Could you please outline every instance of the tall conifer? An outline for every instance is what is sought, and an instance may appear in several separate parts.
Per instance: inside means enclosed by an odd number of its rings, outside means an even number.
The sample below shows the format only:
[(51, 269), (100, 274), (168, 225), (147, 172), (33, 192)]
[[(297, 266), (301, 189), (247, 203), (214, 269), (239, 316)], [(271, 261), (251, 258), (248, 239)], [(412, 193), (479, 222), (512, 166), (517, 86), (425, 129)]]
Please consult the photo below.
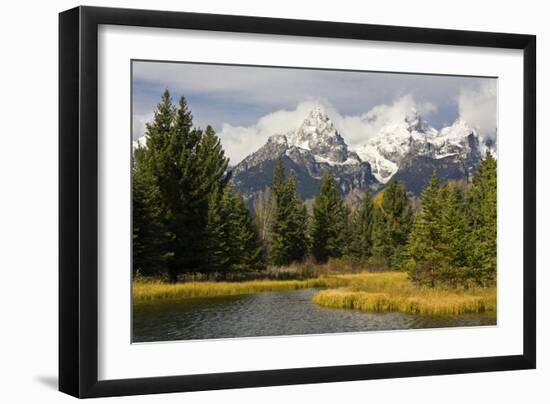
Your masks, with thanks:
[(495, 158), (489, 153), (478, 166), (474, 175), (471, 193), (472, 227), (473, 225), (472, 240), (472, 248), (470, 260), (471, 265), (474, 269), (473, 273), (475, 280), (478, 284), (492, 284), (496, 279), (497, 249), (497, 163)]
[(421, 197), (422, 207), (415, 217), (411, 233), (410, 233), (406, 250), (406, 254), (407, 260), (405, 265), (412, 280), (418, 285), (426, 285), (434, 287), (437, 281), (441, 279), (444, 271), (448, 265), (448, 256), (444, 253), (441, 245), (442, 239), (441, 212), (441, 194), (438, 185), (438, 178), (434, 172), (428, 184), (422, 192)]
[(278, 160), (274, 169), (273, 183), (272, 187), (275, 200), (275, 213), (271, 233), (271, 241), (269, 250), (271, 263), (275, 265), (287, 265), (294, 261), (299, 261), (303, 259), (307, 253), (307, 214), (304, 203), (302, 203), (296, 190), (296, 179), (292, 175), (286, 180), (282, 160)]
[(390, 267), (394, 268), (400, 265), (403, 249), (412, 226), (413, 214), (411, 204), (407, 197), (405, 187), (397, 181), (391, 180), (387, 185), (384, 190), (382, 201), (376, 217), (374, 229), (373, 253), (378, 257), (383, 258)]
[(325, 262), (330, 258), (338, 258), (342, 256), (347, 246), (346, 242), (348, 219), (348, 212), (343, 203), (338, 186), (334, 180), (332, 172), (330, 170), (323, 178), (321, 182), (320, 193), (316, 198), (313, 205), (313, 213), (311, 231), (311, 248), (313, 257), (319, 262)]
[(368, 190), (364, 195), (358, 210), (352, 215), (352, 235), (349, 247), (349, 255), (358, 260), (364, 261), (371, 257), (373, 253), (373, 233), (375, 224), (376, 206), (373, 201), (371, 193)]

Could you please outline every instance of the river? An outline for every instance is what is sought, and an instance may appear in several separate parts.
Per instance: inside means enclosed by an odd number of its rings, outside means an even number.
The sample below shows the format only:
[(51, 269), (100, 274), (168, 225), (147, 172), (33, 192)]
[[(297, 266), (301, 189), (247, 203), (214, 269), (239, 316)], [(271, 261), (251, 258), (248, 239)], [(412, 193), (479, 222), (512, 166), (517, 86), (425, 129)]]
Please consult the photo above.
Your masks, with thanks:
[(374, 313), (351, 310), (326, 308), (310, 303), (316, 289), (303, 289), (294, 291), (276, 292), (269, 292), (227, 297), (192, 299), (176, 302), (161, 302), (140, 307), (133, 311), (133, 342), (143, 342), (269, 336), (313, 334), (408, 329), (492, 325), (496, 323), (495, 316), (489, 315), (432, 316), (402, 314), (398, 312)]

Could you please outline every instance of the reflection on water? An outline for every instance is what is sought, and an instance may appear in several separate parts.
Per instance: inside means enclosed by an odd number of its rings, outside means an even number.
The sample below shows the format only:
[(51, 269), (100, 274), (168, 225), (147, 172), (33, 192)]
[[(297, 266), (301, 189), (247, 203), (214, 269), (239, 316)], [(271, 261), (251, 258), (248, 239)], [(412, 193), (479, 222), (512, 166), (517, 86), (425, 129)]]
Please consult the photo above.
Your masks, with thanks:
[(294, 291), (261, 293), (241, 296), (194, 299), (177, 302), (164, 302), (143, 306), (133, 311), (133, 342), (143, 342), (263, 336), (333, 333), (384, 330), (491, 325), (497, 324), (495, 315), (425, 316), (404, 314), (396, 312), (380, 313), (370, 313), (351, 310), (324, 308), (310, 302), (316, 289), (303, 289)]

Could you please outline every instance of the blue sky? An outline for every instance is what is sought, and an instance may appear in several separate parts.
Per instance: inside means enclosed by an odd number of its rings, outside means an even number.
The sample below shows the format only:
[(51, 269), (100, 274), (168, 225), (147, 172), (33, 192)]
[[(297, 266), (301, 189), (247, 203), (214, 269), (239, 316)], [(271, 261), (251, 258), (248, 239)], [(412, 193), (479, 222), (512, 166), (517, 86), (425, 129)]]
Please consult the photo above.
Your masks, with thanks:
[(294, 129), (314, 105), (322, 105), (329, 114), (335, 125), (352, 149), (362, 144), (389, 120), (396, 119), (414, 108), (436, 129), (450, 125), (460, 114), (483, 135), (491, 137), (496, 128), (496, 79), (484, 78), (386, 73), (219, 65), (161, 62), (133, 61), (133, 139), (143, 136), (145, 122), (150, 119), (163, 90), (168, 87), (175, 103), (181, 95), (185, 96), (193, 113), (195, 126), (212, 125), (220, 137), (233, 165), (262, 145), (269, 135)]

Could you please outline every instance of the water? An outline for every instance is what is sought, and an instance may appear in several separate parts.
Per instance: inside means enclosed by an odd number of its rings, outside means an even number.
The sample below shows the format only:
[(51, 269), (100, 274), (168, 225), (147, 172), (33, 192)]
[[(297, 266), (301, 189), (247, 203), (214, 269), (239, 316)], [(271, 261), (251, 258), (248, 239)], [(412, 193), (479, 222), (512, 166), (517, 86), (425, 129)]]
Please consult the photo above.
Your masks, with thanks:
[(333, 333), (384, 330), (469, 326), (494, 325), (496, 321), (493, 315), (431, 316), (409, 315), (396, 312), (380, 313), (371, 313), (352, 310), (324, 308), (310, 302), (316, 289), (303, 289), (294, 291), (260, 293), (240, 296), (194, 299), (177, 302), (162, 302), (141, 307), (133, 312), (133, 342), (142, 342), (268, 336)]

